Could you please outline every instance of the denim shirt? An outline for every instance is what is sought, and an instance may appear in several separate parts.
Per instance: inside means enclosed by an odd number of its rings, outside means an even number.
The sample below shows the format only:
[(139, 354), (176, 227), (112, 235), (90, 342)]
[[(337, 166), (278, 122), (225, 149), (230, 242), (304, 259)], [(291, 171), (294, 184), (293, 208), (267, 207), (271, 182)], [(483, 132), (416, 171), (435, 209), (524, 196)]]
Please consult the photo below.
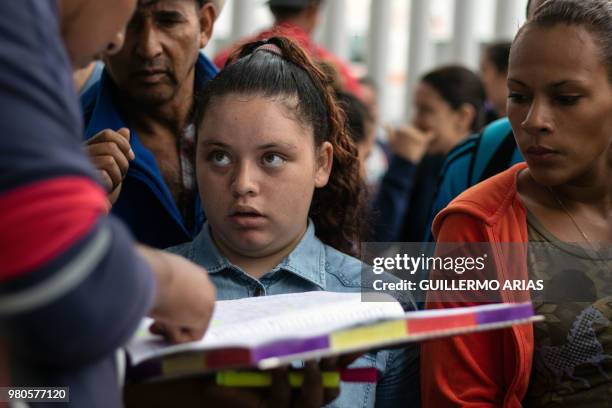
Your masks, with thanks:
[[(357, 259), (342, 253), (323, 243), (316, 237), (314, 225), (310, 221), (306, 233), (293, 251), (278, 265), (260, 279), (253, 278), (232, 263), (219, 252), (211, 238), (207, 222), (194, 241), (170, 248), (168, 251), (181, 255), (208, 270), (210, 278), (216, 287), (218, 300), (235, 299), (249, 297), (312, 291), (357, 292), (361, 291), (361, 262)], [(328, 406), (349, 408), (362, 407), (400, 407), (419, 406), (418, 355), (418, 345), (407, 348), (380, 351), (366, 354), (354, 362), (350, 367), (375, 367), (379, 373), (379, 383), (342, 383), (340, 396)]]

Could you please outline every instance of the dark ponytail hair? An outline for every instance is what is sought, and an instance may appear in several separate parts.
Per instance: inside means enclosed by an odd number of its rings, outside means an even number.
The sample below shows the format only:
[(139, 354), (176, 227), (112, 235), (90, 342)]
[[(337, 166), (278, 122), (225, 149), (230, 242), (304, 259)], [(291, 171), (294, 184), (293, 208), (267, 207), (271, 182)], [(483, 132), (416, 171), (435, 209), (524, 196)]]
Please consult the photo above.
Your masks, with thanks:
[(348, 134), (344, 112), (337, 106), (331, 82), (299, 45), (284, 37), (274, 37), (267, 40), (254, 42), (244, 45), (233, 53), (224, 69), (208, 84), (198, 99), (195, 124), (200, 127), (209, 106), (217, 99), (229, 94), (237, 94), (270, 98), (288, 105), (298, 121), (313, 129), (315, 147), (327, 141), (333, 146), (333, 165), (328, 185), (315, 191), (309, 214), (315, 225), (317, 236), (325, 243), (345, 253), (357, 256), (365, 206), (365, 187), (360, 175), (357, 149)]
[(484, 124), (485, 120), (484, 106), (486, 98), (485, 89), (479, 77), (473, 71), (461, 66), (451, 65), (436, 69), (426, 74), (422, 77), (422, 81), (433, 88), (450, 106), (454, 110), (460, 109), (462, 105), (466, 104), (473, 105), (475, 112), (474, 118), (470, 126), (472, 132), (478, 132)]
[(507, 74), (508, 70), (509, 55), (512, 43), (510, 42), (496, 42), (486, 46), (484, 53), (485, 58), (494, 66), (498, 73), (503, 74)]
[(368, 136), (368, 126), (374, 123), (374, 119), (367, 106), (357, 97), (350, 93), (341, 91), (336, 93), (337, 104), (342, 108), (346, 116), (346, 123), (349, 135), (355, 144), (359, 144), (366, 141)]

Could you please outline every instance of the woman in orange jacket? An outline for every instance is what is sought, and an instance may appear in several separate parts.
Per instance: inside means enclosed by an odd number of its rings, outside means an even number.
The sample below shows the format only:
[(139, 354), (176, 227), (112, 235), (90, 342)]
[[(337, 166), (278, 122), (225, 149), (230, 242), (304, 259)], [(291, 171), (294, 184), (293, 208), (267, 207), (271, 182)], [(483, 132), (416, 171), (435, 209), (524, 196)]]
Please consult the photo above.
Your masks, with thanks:
[[(518, 34), (512, 47), (508, 78), (509, 93), (508, 114), (519, 148), (527, 161), (464, 192), (436, 217), (433, 229), (438, 242), (488, 242), (499, 252), (508, 243), (531, 244), (511, 269), (500, 254), (495, 259), (497, 277), (502, 279), (510, 274), (525, 280), (544, 280), (546, 286), (541, 299), (533, 298), (536, 312), (545, 316), (547, 321), (502, 330), (462, 336), (424, 343), (421, 357), (423, 402), (425, 407), (520, 407), (609, 406), (612, 383), (612, 292), (606, 290), (612, 276), (612, 145), (612, 0), (549, 0), (540, 6)], [(469, 302), (441, 303), (432, 297), (428, 307), (462, 306)], [(516, 300), (503, 291), (502, 301)], [(541, 244), (536, 252), (532, 243)]]

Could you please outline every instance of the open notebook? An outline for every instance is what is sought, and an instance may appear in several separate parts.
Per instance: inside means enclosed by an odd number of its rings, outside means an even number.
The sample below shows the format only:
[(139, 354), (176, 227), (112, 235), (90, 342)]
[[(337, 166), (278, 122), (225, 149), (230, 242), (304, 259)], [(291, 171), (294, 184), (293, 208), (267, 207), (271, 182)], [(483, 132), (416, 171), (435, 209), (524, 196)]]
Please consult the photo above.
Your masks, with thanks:
[(329, 356), (469, 332), (503, 327), (535, 320), (531, 303), (490, 305), (432, 311), (404, 312), (401, 306), (388, 295), (377, 295), (381, 301), (363, 303), (361, 293), (337, 293), (321, 291), (250, 298), (217, 302), (210, 327), (201, 341), (179, 345), (170, 345), (157, 336), (148, 333), (147, 328), (152, 321), (148, 319), (127, 347), (133, 374), (141, 378), (163, 377), (193, 374), (239, 367), (273, 368), (296, 360)]

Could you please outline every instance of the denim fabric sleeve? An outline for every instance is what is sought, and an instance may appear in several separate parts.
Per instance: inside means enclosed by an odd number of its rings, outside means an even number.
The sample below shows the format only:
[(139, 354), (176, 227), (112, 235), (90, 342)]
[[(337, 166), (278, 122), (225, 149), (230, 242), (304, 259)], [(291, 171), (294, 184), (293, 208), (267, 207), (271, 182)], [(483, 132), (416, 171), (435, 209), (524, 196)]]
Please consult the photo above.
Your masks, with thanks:
[(417, 166), (410, 162), (395, 155), (391, 160), (389, 168), (382, 181), (378, 192), (371, 209), (376, 213), (376, 220), (374, 228), (374, 241), (379, 242), (394, 242), (398, 240), (400, 236), (404, 218), (408, 210), (414, 184), (414, 180)]
[(407, 407), (420, 407), (419, 358), (419, 348), (418, 343), (414, 343), (405, 348), (389, 350), (387, 354), (387, 361), (386, 368), (376, 387), (376, 408)]

